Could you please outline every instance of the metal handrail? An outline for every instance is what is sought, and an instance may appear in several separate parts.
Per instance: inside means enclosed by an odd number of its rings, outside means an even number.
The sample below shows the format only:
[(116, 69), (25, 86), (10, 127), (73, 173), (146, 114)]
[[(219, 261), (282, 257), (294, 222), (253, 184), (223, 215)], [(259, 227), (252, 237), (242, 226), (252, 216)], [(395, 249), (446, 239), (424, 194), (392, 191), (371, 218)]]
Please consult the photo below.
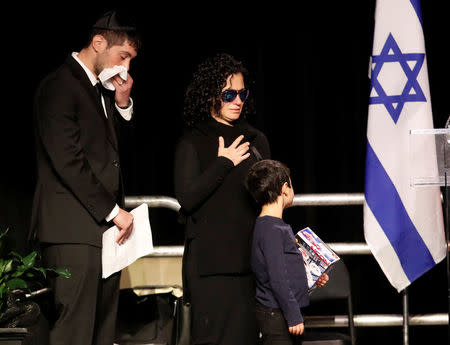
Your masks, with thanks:
[(339, 193), (335, 194), (327, 193), (322, 194), (295, 194), (292, 206), (337, 206), (358, 205), (362, 205), (364, 202), (364, 193)]
[(154, 208), (168, 208), (173, 210), (177, 212), (180, 208), (180, 205), (176, 199), (172, 197), (164, 196), (125, 196), (125, 208), (134, 208), (142, 204), (142, 203), (146, 203), (149, 207)]
[[(347, 193), (343, 194), (295, 194), (292, 207), (301, 206), (320, 206), (353, 205), (362, 205), (364, 200), (364, 195), (361, 193)], [(134, 208), (144, 203), (153, 208), (168, 208), (178, 212), (181, 206), (176, 199), (172, 197), (162, 196), (127, 196), (125, 199), (125, 206), (128, 208)], [(351, 255), (370, 254), (371, 252), (366, 243), (329, 243), (330, 247), (339, 254), (344, 255)], [(183, 256), (183, 246), (163, 246), (156, 247), (152, 256)]]
[[(292, 206), (335, 206), (358, 205), (362, 205), (364, 201), (364, 194), (360, 193), (353, 193), (331, 194), (295, 194)], [(154, 208), (161, 207), (168, 208), (177, 211), (180, 209), (180, 205), (175, 198), (166, 196), (125, 196), (125, 206), (128, 208), (133, 208), (138, 206), (143, 203), (145, 203), (150, 207)]]
[[(361, 193), (345, 193), (341, 194), (295, 194), (292, 207), (301, 206), (325, 206), (362, 205), (364, 201), (364, 195)], [(166, 196), (127, 196), (125, 199), (125, 206), (128, 208), (134, 208), (144, 203), (153, 208), (168, 208), (178, 212), (181, 206), (175, 198)], [(329, 243), (330, 247), (336, 252), (341, 255), (352, 255), (371, 254), (370, 250), (366, 243)], [(183, 256), (183, 246), (155, 246), (154, 251), (150, 256)]]
[[(335, 252), (340, 255), (365, 255), (372, 254), (367, 244), (363, 243), (327, 243), (331, 248)], [(154, 251), (148, 256), (155, 257), (161, 257), (166, 256), (170, 257), (177, 256), (183, 256), (184, 246), (154, 246)]]
[[(292, 206), (338, 206), (359, 205), (363, 205), (364, 201), (364, 193), (325, 193), (321, 194), (295, 194)], [(125, 206), (128, 208), (133, 208), (139, 206), (140, 204), (145, 203), (150, 207), (165, 207), (177, 211), (180, 209), (180, 205), (175, 198), (166, 196), (127, 196), (125, 199)], [(443, 200), (442, 192), (441, 194), (441, 200)]]
[[(362, 314), (353, 316), (354, 325), (358, 327), (373, 327), (396, 326), (403, 326), (403, 315), (399, 314)], [(312, 328), (329, 327), (348, 327), (348, 315), (335, 315), (333, 316), (305, 316), (305, 320), (308, 326)], [(436, 313), (434, 314), (430, 314), (410, 315), (408, 319), (408, 324), (411, 326), (440, 325), (447, 325), (449, 322), (449, 316), (445, 313)]]
[[(292, 207), (299, 206), (334, 206), (363, 205), (364, 201), (364, 193), (340, 193), (336, 194), (295, 194)], [(406, 316), (398, 314), (374, 314), (368, 315), (362, 314), (353, 316), (355, 326), (361, 327), (404, 326)], [(176, 199), (172, 197), (162, 196), (127, 196), (125, 199), (125, 207), (129, 208), (133, 208), (145, 203), (151, 208), (168, 208), (178, 212), (181, 206)], [(439, 325), (449, 325), (449, 313), (434, 313), (436, 314), (407, 315), (408, 326)], [(348, 325), (348, 316), (334, 315), (336, 316), (315, 316), (305, 317), (308, 322), (308, 327), (343, 327)], [(366, 243), (329, 243), (330, 247), (339, 255), (370, 255), (371, 251)], [(184, 246), (155, 246), (153, 253), (146, 257), (183, 257)]]

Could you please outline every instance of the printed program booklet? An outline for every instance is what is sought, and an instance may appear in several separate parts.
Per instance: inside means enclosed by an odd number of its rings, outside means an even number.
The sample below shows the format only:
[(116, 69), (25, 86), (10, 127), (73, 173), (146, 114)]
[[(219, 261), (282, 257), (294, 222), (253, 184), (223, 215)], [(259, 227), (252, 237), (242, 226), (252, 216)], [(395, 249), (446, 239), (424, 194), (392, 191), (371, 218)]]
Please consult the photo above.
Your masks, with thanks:
[(309, 291), (312, 291), (316, 286), (316, 282), (321, 275), (325, 272), (328, 271), (333, 264), (340, 259), (332, 249), (325, 243), (308, 227), (297, 232), (295, 236), (298, 248), (302, 254), (304, 260), (306, 273), (307, 275)]

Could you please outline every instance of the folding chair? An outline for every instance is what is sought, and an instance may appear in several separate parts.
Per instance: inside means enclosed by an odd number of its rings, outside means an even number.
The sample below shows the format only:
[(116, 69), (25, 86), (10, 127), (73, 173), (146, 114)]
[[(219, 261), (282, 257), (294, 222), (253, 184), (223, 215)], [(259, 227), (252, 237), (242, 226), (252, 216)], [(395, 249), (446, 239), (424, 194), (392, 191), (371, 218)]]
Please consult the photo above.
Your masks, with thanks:
[[(353, 310), (350, 277), (346, 266), (342, 258), (334, 264), (328, 274), (330, 278), (326, 285), (321, 288), (317, 288), (310, 294), (310, 307), (305, 308), (305, 324), (306, 328), (303, 338), (302, 345), (355, 345), (356, 340), (355, 333), (355, 328), (353, 320)], [(311, 312), (317, 313), (318, 310), (322, 316), (325, 310), (331, 310), (332, 304), (336, 307), (342, 307), (344, 303), (348, 320), (348, 325), (343, 327), (348, 327), (348, 332), (344, 333), (330, 331), (330, 328), (312, 328), (308, 327), (308, 318), (311, 324), (314, 322), (320, 321), (320, 317), (315, 317), (308, 314)], [(318, 332), (314, 329), (320, 329)]]

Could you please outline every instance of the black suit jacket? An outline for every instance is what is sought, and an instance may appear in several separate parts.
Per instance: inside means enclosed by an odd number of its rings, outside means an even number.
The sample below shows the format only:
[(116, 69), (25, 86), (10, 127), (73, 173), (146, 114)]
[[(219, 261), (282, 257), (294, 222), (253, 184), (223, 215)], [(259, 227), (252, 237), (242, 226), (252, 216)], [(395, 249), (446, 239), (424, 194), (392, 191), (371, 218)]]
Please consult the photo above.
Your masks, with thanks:
[(115, 204), (122, 204), (122, 188), (117, 137), (112, 122), (118, 113), (114, 106), (113, 94), (105, 97), (108, 113), (107, 120), (96, 90), (80, 64), (70, 55), (63, 65), (43, 80), (36, 91), (34, 109), (34, 115), (36, 134), (37, 182), (33, 204), (30, 236), (42, 242), (57, 243), (81, 243), (101, 246), (102, 234), (110, 225), (104, 219), (112, 210)]

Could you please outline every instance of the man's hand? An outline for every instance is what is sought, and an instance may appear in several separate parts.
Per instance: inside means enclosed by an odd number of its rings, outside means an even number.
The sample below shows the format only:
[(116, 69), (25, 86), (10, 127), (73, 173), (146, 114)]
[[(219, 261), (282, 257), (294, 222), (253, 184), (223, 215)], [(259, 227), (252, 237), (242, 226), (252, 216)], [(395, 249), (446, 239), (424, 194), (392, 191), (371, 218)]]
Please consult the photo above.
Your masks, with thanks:
[(117, 74), (111, 78), (111, 80), (115, 88), (115, 101), (118, 106), (122, 108), (126, 108), (129, 102), (131, 90), (133, 84), (133, 80), (130, 75), (129, 73), (126, 81), (124, 80)]
[(247, 152), (249, 149), (249, 142), (246, 142), (239, 145), (239, 144), (245, 136), (241, 135), (235, 139), (235, 140), (229, 147), (225, 148), (224, 141), (223, 137), (219, 137), (219, 141), (218, 156), (222, 156), (227, 158), (231, 160), (235, 167), (244, 160), (248, 158), (251, 154)]
[(113, 218), (113, 222), (117, 227), (119, 231), (119, 233), (115, 241), (119, 244), (123, 244), (125, 240), (129, 237), (133, 229), (133, 215), (130, 213), (120, 208), (119, 207), (119, 212), (115, 218)]
[(303, 334), (304, 330), (304, 324), (303, 322), (294, 326), (289, 327), (289, 331), (290, 333), (295, 335), (299, 335)]

